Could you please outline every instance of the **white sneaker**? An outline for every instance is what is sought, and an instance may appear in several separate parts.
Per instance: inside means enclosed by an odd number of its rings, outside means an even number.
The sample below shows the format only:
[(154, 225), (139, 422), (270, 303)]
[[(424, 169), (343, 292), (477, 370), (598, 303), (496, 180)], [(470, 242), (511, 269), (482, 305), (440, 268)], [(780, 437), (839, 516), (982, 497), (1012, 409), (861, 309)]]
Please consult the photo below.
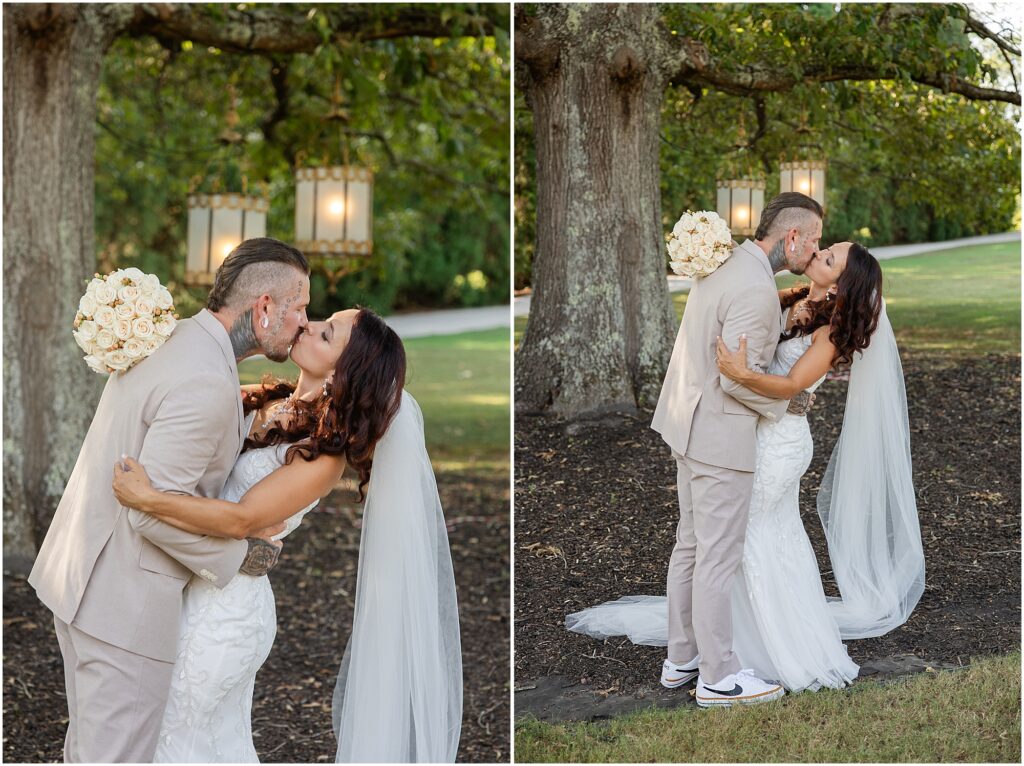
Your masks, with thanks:
[(731, 706), (735, 704), (757, 704), (781, 698), (786, 692), (780, 685), (766, 682), (755, 676), (751, 669), (742, 669), (738, 673), (730, 675), (710, 687), (699, 677), (695, 697), (698, 706), (704, 707), (723, 706)]
[(671, 689), (677, 688), (684, 685), (698, 676), (700, 655), (697, 655), (694, 659), (689, 662), (682, 664), (676, 664), (666, 659), (663, 664), (661, 676), (661, 684), (665, 687)]

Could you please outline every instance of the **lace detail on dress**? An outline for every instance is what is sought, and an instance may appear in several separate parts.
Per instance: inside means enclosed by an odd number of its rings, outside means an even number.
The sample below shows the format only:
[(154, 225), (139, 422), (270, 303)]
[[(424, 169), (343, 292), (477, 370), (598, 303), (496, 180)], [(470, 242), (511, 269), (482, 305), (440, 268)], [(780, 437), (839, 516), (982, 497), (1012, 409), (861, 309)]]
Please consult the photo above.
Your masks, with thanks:
[[(276, 608), (269, 578), (238, 574), (222, 589), (202, 579), (193, 577), (184, 593), (179, 642), (167, 707), (163, 718), (155, 762), (258, 762), (251, 731), (251, 707), (256, 674), (270, 653), (276, 633)], [(247, 451), (237, 459), (220, 498), (237, 502), (250, 488), (282, 465), (288, 444)], [(284, 537), (298, 527), (304, 515), (316, 505), (316, 501), (287, 520), (287, 529), (274, 539)]]

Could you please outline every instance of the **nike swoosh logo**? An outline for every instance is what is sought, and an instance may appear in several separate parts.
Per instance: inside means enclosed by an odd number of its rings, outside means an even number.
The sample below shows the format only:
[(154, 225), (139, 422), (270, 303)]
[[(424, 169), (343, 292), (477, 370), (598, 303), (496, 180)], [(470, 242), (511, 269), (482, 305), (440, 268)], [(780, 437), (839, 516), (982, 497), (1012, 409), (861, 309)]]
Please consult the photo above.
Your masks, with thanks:
[(737, 683), (733, 689), (727, 691), (714, 689), (709, 687), (705, 687), (706, 690), (720, 695), (727, 696), (736, 696), (741, 695), (743, 691), (741, 687)]

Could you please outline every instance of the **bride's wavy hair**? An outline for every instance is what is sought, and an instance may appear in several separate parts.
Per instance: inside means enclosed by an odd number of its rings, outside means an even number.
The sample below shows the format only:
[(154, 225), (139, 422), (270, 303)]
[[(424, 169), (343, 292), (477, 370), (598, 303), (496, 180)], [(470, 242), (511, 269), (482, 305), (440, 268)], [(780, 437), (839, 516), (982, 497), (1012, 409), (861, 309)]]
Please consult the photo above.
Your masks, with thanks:
[[(295, 413), (286, 427), (274, 426), (266, 432), (246, 439), (244, 449), (251, 449), (293, 442), (286, 454), (285, 463), (289, 464), (297, 455), (310, 462), (322, 454), (343, 455), (349, 465), (358, 472), (360, 501), (365, 500), (365, 489), (370, 477), (374, 448), (398, 412), (405, 383), (406, 355), (400, 337), (375, 313), (360, 306), (347, 344), (336, 362), (331, 382), (327, 390), (312, 402), (295, 401)], [(261, 390), (246, 395), (242, 406), (246, 413), (263, 407), (267, 402), (289, 396), (295, 391), (296, 382), (264, 376)]]
[[(876, 328), (882, 305), (882, 271), (877, 259), (862, 245), (854, 242), (850, 248), (846, 266), (837, 281), (835, 296), (830, 299), (807, 302), (809, 315), (805, 320), (795, 323), (791, 331), (782, 335), (780, 341), (812, 333), (821, 326), (830, 326), (829, 337), (836, 349), (832, 362), (834, 368), (848, 367), (852, 362), (854, 353), (868, 347), (871, 336)], [(783, 310), (807, 297), (811, 286), (806, 285), (785, 296), (781, 301)]]

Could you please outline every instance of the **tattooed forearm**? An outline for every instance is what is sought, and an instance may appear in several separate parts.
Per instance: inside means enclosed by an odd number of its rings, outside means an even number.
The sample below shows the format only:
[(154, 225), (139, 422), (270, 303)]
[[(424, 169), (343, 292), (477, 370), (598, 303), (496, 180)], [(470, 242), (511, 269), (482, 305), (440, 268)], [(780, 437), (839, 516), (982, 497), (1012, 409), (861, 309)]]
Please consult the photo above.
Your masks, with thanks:
[(787, 269), (787, 264), (785, 254), (785, 239), (780, 239), (771, 249), (768, 255), (768, 259), (774, 274)]
[(266, 574), (277, 564), (283, 544), (279, 541), (270, 541), (260, 538), (246, 538), (249, 546), (248, 552), (239, 570), (241, 573), (253, 576), (261, 576)]
[(259, 349), (259, 344), (253, 329), (253, 310), (249, 309), (239, 316), (232, 325), (229, 334), (236, 361), (240, 361)]
[(787, 411), (790, 414), (801, 416), (806, 415), (814, 401), (815, 395), (807, 390), (801, 391), (791, 398)]

